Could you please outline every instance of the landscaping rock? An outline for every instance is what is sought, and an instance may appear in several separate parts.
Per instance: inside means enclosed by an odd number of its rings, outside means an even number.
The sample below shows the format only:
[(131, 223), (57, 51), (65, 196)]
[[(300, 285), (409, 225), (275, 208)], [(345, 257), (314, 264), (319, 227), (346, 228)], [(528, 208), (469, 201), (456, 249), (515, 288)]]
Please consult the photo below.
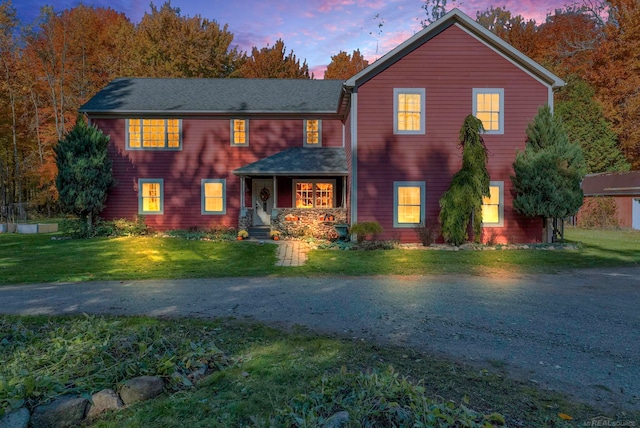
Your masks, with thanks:
[(30, 423), (33, 428), (62, 428), (78, 426), (85, 417), (86, 410), (89, 402), (86, 398), (63, 396), (56, 399), (51, 403), (46, 405), (36, 407), (32, 415)]
[(120, 396), (125, 405), (129, 405), (137, 402), (151, 399), (157, 396), (163, 392), (164, 383), (161, 378), (152, 376), (143, 376), (135, 378), (126, 381), (120, 391)]
[(27, 428), (30, 418), (30, 414), (28, 410), (24, 407), (14, 411), (5, 414), (0, 420), (0, 428)]
[(91, 419), (108, 410), (115, 410), (124, 407), (124, 404), (116, 392), (110, 389), (105, 389), (93, 394), (91, 399), (92, 403), (87, 414), (87, 418)]
[(341, 411), (334, 414), (326, 420), (324, 424), (323, 423), (323, 428), (339, 428), (342, 426), (347, 424), (349, 420), (349, 413), (346, 411)]

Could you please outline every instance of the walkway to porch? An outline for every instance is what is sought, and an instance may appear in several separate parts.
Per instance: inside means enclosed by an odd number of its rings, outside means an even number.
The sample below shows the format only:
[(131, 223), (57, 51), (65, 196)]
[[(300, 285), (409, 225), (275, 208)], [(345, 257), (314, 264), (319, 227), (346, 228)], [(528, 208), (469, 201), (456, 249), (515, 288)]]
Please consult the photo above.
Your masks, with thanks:
[(280, 241), (274, 241), (278, 246), (277, 254), (278, 260), (275, 266), (295, 267), (302, 266), (306, 262), (309, 249), (309, 245), (301, 241), (289, 240), (282, 240)]

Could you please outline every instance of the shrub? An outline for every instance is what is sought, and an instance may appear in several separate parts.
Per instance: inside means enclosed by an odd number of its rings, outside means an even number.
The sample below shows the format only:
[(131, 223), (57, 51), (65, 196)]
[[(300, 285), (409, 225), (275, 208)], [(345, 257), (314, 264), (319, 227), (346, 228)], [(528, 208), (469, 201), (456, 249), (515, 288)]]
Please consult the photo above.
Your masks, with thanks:
[(421, 243), (425, 246), (429, 246), (435, 242), (441, 233), (441, 228), (439, 222), (433, 220), (429, 220), (425, 225), (417, 226), (414, 228), (419, 238)]
[(615, 198), (611, 197), (586, 197), (584, 202), (577, 215), (577, 226), (583, 228), (612, 228), (619, 227)]
[(357, 235), (357, 241), (361, 242), (368, 236), (375, 236), (375, 235), (383, 232), (383, 229), (378, 222), (364, 222), (358, 223), (352, 225), (350, 229), (350, 233)]

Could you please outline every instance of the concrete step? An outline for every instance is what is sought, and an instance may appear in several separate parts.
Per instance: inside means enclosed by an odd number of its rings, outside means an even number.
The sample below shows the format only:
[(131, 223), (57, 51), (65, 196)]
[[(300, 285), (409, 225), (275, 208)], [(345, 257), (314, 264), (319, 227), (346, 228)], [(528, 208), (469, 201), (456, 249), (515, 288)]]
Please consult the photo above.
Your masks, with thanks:
[(251, 238), (258, 239), (270, 239), (270, 232), (271, 230), (270, 226), (254, 226), (256, 227), (252, 227), (248, 230), (250, 239)]

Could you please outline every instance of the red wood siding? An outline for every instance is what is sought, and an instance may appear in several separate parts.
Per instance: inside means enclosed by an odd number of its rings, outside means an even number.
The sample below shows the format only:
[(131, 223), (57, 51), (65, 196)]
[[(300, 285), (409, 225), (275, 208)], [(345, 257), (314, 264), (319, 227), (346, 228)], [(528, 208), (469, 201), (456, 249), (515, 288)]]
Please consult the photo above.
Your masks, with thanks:
[(615, 197), (615, 200), (617, 208), (617, 214), (620, 227), (627, 228), (632, 228), (633, 223), (632, 206), (633, 201), (634, 197), (628, 196), (624, 197)]
[[(439, 212), (439, 200), (448, 187), (453, 175), (461, 167), (461, 151), (458, 145), (458, 134), (465, 117), (472, 112), (472, 88), (504, 88), (504, 135), (484, 135), (490, 155), (488, 165), (491, 181), (504, 181), (505, 210), (504, 227), (485, 229), (486, 235), (493, 234), (496, 242), (529, 242), (541, 240), (541, 220), (521, 218), (513, 211), (510, 176), (516, 150), (525, 148), (525, 127), (532, 120), (540, 106), (547, 103), (548, 91), (546, 87), (458, 27), (452, 26), (358, 88), (358, 222), (378, 221), (385, 230), (383, 238), (414, 242), (418, 238), (412, 229), (393, 228), (393, 193), (395, 181), (422, 181), (426, 183), (426, 220), (437, 220)], [(393, 114), (393, 88), (426, 88), (426, 133), (422, 135), (394, 135)]]
[[(233, 170), (288, 148), (303, 146), (303, 119), (249, 119), (249, 147), (230, 147), (230, 123), (229, 119), (182, 119), (182, 151), (141, 150), (125, 150), (125, 119), (95, 119), (91, 121), (111, 137), (109, 150), (113, 163), (114, 176), (118, 184), (111, 192), (107, 200), (107, 207), (101, 215), (106, 219), (123, 218), (134, 219), (138, 213), (138, 178), (160, 178), (164, 180), (164, 213), (160, 215), (145, 215), (147, 224), (158, 230), (183, 229), (193, 226), (205, 227), (220, 226), (237, 227), (240, 209), (240, 178), (232, 174)], [(201, 179), (226, 179), (226, 215), (201, 215)], [(324, 147), (342, 147), (342, 124), (340, 120), (324, 119), (322, 127), (322, 142)], [(278, 203), (286, 198), (286, 189), (282, 189)], [(246, 195), (247, 206), (251, 206), (251, 197)], [(290, 206), (291, 197), (289, 189), (289, 204), (284, 206)]]

